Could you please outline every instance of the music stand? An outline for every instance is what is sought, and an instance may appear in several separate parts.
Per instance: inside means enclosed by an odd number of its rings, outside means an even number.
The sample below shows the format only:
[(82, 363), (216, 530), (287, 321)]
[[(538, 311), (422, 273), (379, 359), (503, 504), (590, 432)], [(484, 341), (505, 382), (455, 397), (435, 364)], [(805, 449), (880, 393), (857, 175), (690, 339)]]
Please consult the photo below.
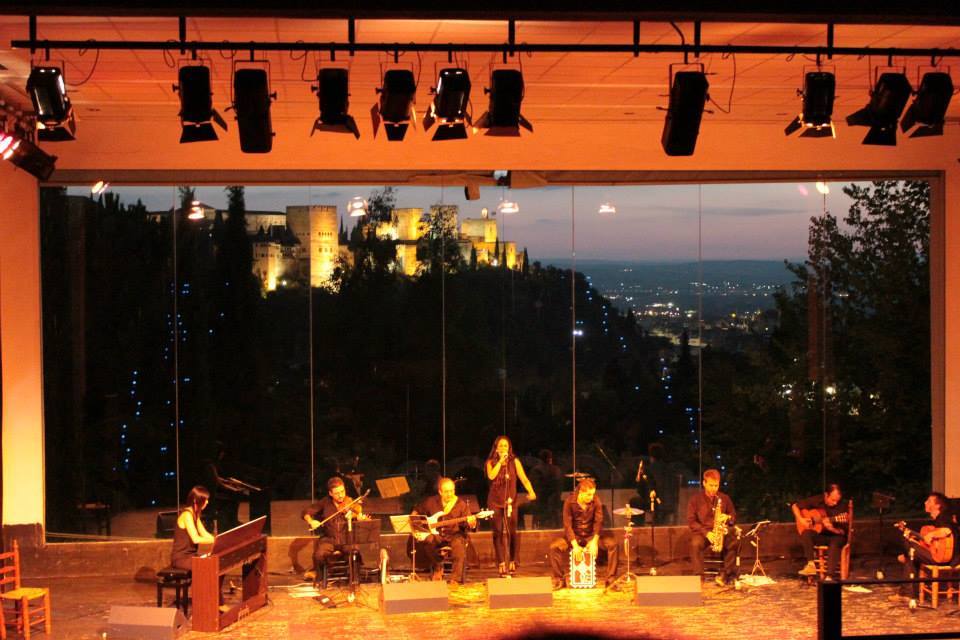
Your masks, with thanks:
[(413, 543), (411, 547), (411, 571), (409, 577), (410, 582), (418, 580), (416, 573), (416, 540), (412, 538), (414, 533), (429, 533), (428, 516), (417, 514), (415, 515), (390, 515), (391, 525), (396, 533), (404, 533), (410, 535)]
[(346, 554), (348, 566), (348, 582), (349, 592), (347, 596), (348, 602), (352, 603), (356, 601), (357, 592), (361, 590), (360, 583), (360, 572), (362, 568), (362, 557), (359, 550), (359, 546), (375, 544), (379, 548), (380, 530), (380, 523), (379, 519), (359, 520), (348, 519), (347, 542), (341, 548)]
[(738, 548), (738, 555), (737, 560), (739, 566), (740, 553), (743, 540), (750, 540), (751, 545), (755, 547), (756, 551), (755, 561), (750, 574), (739, 578), (740, 581), (750, 586), (761, 586), (775, 584), (775, 581), (767, 576), (761, 562), (760, 541), (760, 532), (763, 527), (771, 523), (770, 519), (758, 522), (746, 533), (741, 536)]
[(395, 476), (375, 480), (375, 483), (382, 498), (390, 498), (402, 496), (410, 492), (409, 484), (405, 476)]

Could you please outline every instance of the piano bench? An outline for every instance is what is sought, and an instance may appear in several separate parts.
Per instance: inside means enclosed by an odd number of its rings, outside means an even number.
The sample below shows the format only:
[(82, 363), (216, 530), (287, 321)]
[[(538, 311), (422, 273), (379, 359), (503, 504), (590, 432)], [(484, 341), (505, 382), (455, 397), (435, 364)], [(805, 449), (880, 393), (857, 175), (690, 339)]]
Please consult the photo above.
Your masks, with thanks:
[(178, 608), (182, 609), (185, 616), (189, 614), (188, 606), (189, 598), (189, 591), (191, 584), (192, 578), (190, 570), (170, 566), (157, 571), (157, 607), (163, 607), (163, 589), (174, 589), (175, 593), (174, 605)]

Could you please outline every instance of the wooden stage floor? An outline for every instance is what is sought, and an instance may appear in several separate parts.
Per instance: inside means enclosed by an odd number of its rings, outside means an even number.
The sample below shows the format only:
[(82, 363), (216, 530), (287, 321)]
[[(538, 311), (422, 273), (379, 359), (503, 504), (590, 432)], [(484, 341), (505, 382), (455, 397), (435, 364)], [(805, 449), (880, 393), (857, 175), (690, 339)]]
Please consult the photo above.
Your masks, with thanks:
[[(443, 638), (476, 639), (520, 637), (539, 632), (578, 632), (616, 638), (673, 638), (713, 640), (755, 638), (812, 639), (816, 637), (817, 590), (792, 573), (796, 564), (777, 560), (765, 566), (777, 584), (737, 590), (704, 583), (702, 607), (638, 607), (627, 592), (606, 592), (602, 589), (554, 591), (553, 607), (491, 610), (486, 605), (486, 578), (494, 576), (491, 569), (472, 569), (469, 583), (451, 591), (449, 612), (384, 615), (377, 610), (379, 585), (365, 585), (353, 605), (346, 602), (346, 593), (332, 588), (326, 592), (341, 605), (331, 609), (310, 598), (293, 598), (299, 576), (270, 574), (270, 603), (218, 634), (191, 632), (180, 637), (190, 640), (213, 637), (274, 640), (314, 640), (326, 638), (362, 638), (366, 640)], [(155, 588), (153, 582), (137, 582), (128, 577), (43, 580), (52, 590), (54, 639), (104, 639), (111, 605), (155, 606)], [(878, 586), (869, 593), (844, 592), (844, 634), (891, 633), (960, 630), (960, 616), (956, 604), (942, 604), (938, 610), (922, 608), (912, 612), (904, 605), (888, 602), (894, 587)], [(879, 561), (860, 559), (853, 576), (872, 577)], [(548, 575), (546, 565), (524, 567), (521, 575)], [(661, 574), (680, 574), (683, 564), (662, 566)], [(886, 566), (891, 578), (897, 577), (895, 561)]]

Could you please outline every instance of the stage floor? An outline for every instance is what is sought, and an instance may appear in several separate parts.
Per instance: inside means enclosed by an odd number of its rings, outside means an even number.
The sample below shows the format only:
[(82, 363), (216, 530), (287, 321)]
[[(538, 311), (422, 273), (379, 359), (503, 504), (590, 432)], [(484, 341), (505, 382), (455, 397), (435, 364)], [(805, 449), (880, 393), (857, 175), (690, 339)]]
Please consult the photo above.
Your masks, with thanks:
[[(508, 609), (490, 610), (486, 604), (486, 578), (495, 576), (491, 569), (471, 569), (469, 583), (451, 591), (449, 612), (389, 615), (378, 612), (379, 585), (364, 585), (355, 603), (346, 603), (346, 592), (329, 588), (326, 593), (340, 604), (335, 608), (325, 608), (314, 599), (293, 597), (299, 576), (270, 574), (270, 603), (218, 634), (191, 632), (181, 637), (190, 640), (213, 637), (282, 640), (315, 640), (319, 638), (410, 638), (442, 638), (479, 639), (523, 636), (531, 632), (573, 631), (617, 637), (736, 639), (747, 637), (812, 639), (816, 637), (817, 589), (789, 572), (798, 564), (776, 561), (764, 564), (776, 584), (737, 590), (704, 583), (702, 607), (638, 607), (627, 592), (604, 592), (603, 588), (557, 591), (551, 608)], [(104, 638), (111, 605), (155, 606), (155, 584), (118, 577), (44, 580), (43, 584), (52, 589), (54, 639)], [(904, 605), (887, 601), (894, 588), (882, 585), (867, 593), (844, 592), (844, 633), (891, 633), (960, 630), (960, 615), (949, 615), (958, 610), (956, 604), (942, 604), (938, 610), (920, 609), (912, 612)], [(860, 559), (855, 565), (855, 576), (873, 577), (879, 560)], [(547, 566), (524, 567), (521, 575), (549, 575)], [(683, 562), (661, 567), (661, 575), (681, 574)], [(895, 561), (886, 566), (890, 578), (897, 577)]]

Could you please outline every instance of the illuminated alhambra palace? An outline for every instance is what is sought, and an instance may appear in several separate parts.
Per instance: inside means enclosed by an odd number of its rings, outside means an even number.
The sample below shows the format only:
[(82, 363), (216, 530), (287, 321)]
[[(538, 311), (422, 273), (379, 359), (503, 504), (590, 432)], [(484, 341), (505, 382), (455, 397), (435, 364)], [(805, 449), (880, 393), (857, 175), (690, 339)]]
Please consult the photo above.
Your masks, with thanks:
[[(247, 211), (245, 217), (247, 232), (251, 239), (253, 251), (253, 271), (261, 282), (264, 291), (272, 291), (298, 280), (305, 280), (308, 272), (312, 287), (330, 287), (338, 260), (352, 265), (353, 257), (348, 245), (348, 233), (341, 226), (336, 205), (286, 206), (285, 212), (263, 211)], [(456, 205), (444, 205), (448, 212), (449, 223), (456, 232), (457, 244), (464, 262), (470, 264), (472, 251), (476, 251), (477, 265), (496, 265), (498, 249), (508, 268), (517, 269), (521, 266), (515, 242), (498, 242), (497, 222), (484, 207), (479, 217), (459, 219)], [(428, 230), (429, 216), (436, 215), (438, 210), (434, 205), (425, 216), (423, 208), (398, 208), (391, 210), (391, 221), (376, 223), (375, 232), (378, 238), (396, 241), (396, 257), (395, 268), (410, 276), (416, 275), (422, 266), (416, 252)], [(205, 222), (212, 223), (218, 214), (227, 219), (228, 212), (201, 204)]]

